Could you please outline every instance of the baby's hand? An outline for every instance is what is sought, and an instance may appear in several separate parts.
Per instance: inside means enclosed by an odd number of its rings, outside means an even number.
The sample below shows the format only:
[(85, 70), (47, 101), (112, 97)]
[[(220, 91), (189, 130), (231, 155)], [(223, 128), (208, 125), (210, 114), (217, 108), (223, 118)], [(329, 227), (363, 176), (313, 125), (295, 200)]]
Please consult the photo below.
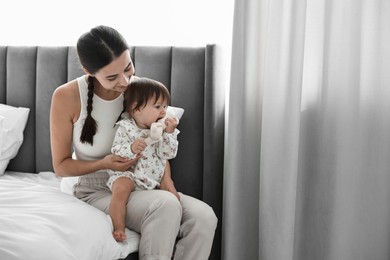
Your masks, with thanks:
[(165, 126), (166, 124), (165, 132), (169, 133), (173, 133), (178, 124), (178, 122), (176, 118), (172, 117), (169, 117), (165, 119)]
[(131, 149), (134, 154), (138, 154), (144, 151), (146, 147), (147, 146), (145, 142), (142, 138), (139, 138), (135, 140), (131, 145)]

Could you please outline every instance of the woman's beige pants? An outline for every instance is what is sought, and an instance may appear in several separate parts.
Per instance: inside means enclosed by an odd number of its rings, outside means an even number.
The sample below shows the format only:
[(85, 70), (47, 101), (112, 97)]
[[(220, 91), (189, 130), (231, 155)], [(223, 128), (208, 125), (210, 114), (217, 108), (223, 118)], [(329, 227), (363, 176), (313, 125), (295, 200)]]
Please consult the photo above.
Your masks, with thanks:
[[(217, 219), (211, 207), (205, 203), (195, 198), (180, 193), (180, 202), (172, 193), (161, 190), (149, 190), (147, 191), (133, 191), (130, 196), (127, 206), (126, 221), (126, 226), (130, 229), (135, 231), (141, 234), (139, 250), (139, 256), (140, 260), (171, 260), (174, 253), (174, 260), (204, 260), (208, 259), (211, 249), (217, 224)], [(111, 192), (106, 185), (103, 180), (95, 180), (92, 184), (90, 180), (86, 183), (82, 181), (75, 185), (74, 190), (75, 196), (108, 214), (109, 207), (111, 196)]]

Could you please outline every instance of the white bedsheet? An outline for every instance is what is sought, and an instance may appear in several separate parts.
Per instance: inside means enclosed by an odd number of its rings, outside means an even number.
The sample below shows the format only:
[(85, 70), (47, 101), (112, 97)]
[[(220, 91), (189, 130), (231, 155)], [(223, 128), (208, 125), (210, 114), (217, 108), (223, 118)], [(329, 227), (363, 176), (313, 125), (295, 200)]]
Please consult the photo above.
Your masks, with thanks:
[(139, 234), (126, 229), (127, 240), (121, 243), (116, 242), (112, 236), (112, 223), (110, 217), (101, 211), (85, 203), (70, 195), (60, 191), (60, 179), (50, 172), (44, 172), (37, 174), (6, 172), (0, 179), (0, 259), (9, 260), (23, 259), (38, 260), (54, 259), (59, 260), (104, 260), (125, 258), (130, 253), (138, 250)]

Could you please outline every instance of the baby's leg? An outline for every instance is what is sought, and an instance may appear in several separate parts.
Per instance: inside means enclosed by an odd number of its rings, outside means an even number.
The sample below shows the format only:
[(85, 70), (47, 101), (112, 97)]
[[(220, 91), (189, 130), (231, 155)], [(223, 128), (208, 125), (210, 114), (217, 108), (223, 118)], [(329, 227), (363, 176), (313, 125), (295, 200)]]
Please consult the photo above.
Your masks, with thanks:
[(134, 183), (130, 178), (126, 177), (120, 177), (113, 182), (112, 189), (112, 196), (109, 208), (109, 213), (112, 219), (114, 228), (113, 235), (116, 241), (121, 242), (126, 239), (125, 230), (125, 219), (126, 205), (130, 194), (134, 189)]

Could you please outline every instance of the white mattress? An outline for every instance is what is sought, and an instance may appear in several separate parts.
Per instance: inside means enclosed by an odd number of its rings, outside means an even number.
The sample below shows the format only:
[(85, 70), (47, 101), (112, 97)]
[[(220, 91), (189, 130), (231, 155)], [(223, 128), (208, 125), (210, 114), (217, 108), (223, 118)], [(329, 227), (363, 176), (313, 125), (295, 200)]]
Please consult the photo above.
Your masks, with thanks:
[(104, 260), (124, 258), (130, 253), (138, 250), (139, 234), (126, 229), (127, 240), (121, 243), (116, 242), (112, 236), (112, 223), (110, 217), (101, 211), (60, 190), (60, 179), (51, 172), (44, 172), (37, 174), (6, 172), (0, 179), (0, 259), (9, 260), (20, 259), (41, 260), (46, 259), (67, 260), (100, 259)]

